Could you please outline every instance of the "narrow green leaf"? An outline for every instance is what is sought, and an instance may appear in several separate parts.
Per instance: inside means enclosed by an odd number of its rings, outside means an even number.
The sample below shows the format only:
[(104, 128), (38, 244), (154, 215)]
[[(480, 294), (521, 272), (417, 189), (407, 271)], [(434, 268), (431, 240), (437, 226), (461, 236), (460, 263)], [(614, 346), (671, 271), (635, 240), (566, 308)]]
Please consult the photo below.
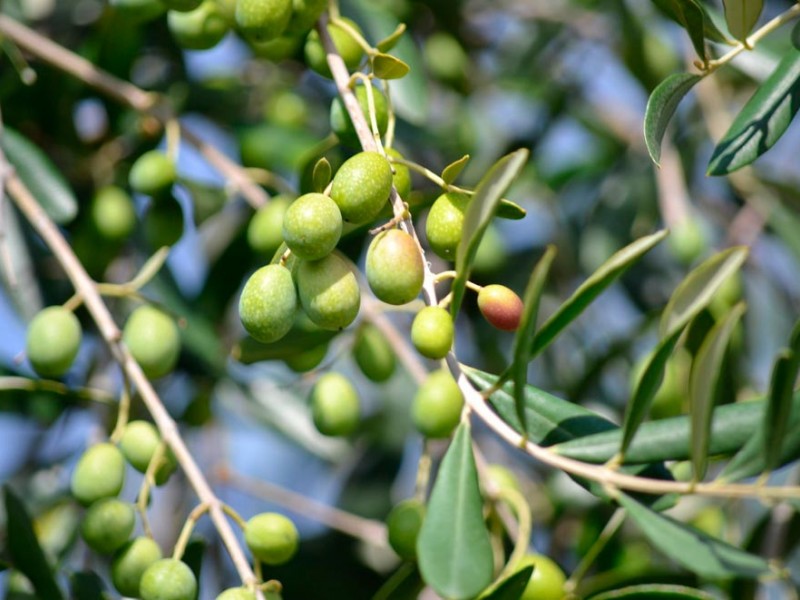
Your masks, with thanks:
[(754, 578), (771, 571), (766, 560), (708, 535), (698, 530), (652, 510), (623, 493), (619, 493), (617, 500), (654, 546), (692, 572), (711, 579), (726, 579), (734, 577)]
[(738, 40), (745, 42), (748, 36), (757, 22), (763, 9), (763, 0), (723, 0), (726, 23), (731, 34)]
[[(739, 303), (730, 310), (724, 318), (713, 327), (704, 340), (693, 362), (690, 378), (691, 454), (695, 480), (700, 481), (705, 476), (709, 454), (713, 412), (715, 401), (715, 392), (719, 380), (722, 364), (730, 338), (745, 309), (745, 304)], [(791, 402), (791, 392), (787, 401)]]
[(786, 130), (800, 106), (800, 51), (792, 47), (786, 53), (772, 74), (762, 84), (741, 110), (724, 136), (714, 149), (707, 171), (709, 175), (722, 175), (730, 173), (749, 164), (772, 147)]
[(533, 565), (529, 565), (504, 579), (495, 589), (485, 596), (480, 596), (481, 600), (519, 600), (524, 592), (529, 582), (534, 569)]
[(54, 575), (36, 536), (31, 519), (23, 503), (8, 484), (3, 486), (6, 514), (6, 537), (7, 549), (14, 567), (24, 574), (32, 583), (38, 596), (50, 600), (63, 600), (63, 595), (55, 580)]
[(313, 168), (312, 177), (312, 189), (317, 193), (323, 193), (331, 180), (332, 174), (332, 168), (330, 163), (325, 157), (321, 157), (316, 163)]
[(451, 313), (454, 317), (459, 311), (472, 265), (482, 236), (495, 214), (503, 195), (517, 176), (528, 159), (529, 150), (521, 148), (503, 157), (494, 164), (480, 181), (466, 210), (462, 237), (456, 252), (456, 276), (453, 281), (451, 289), (452, 298), (450, 307)]
[(692, 270), (674, 291), (662, 315), (660, 326), (660, 335), (665, 338), (671, 336), (675, 331), (683, 329), (689, 321), (707, 306), (726, 279), (739, 269), (747, 258), (748, 252), (747, 247), (733, 247), (718, 253), (709, 258)]
[(404, 23), (399, 23), (394, 31), (388, 36), (376, 44), (377, 49), (382, 52), (387, 52), (394, 48), (407, 28)]
[(105, 585), (101, 577), (96, 573), (92, 571), (86, 571), (82, 572), (77, 572), (70, 575), (70, 595), (73, 600), (110, 600), (111, 596), (106, 593)]
[(716, 27), (700, 3), (695, 0), (652, 0), (656, 5), (666, 14), (685, 29), (689, 36), (696, 53), (702, 60), (706, 59), (705, 38), (720, 42), (726, 41), (724, 36)]
[(441, 173), (441, 177), (446, 184), (451, 184), (463, 170), (470, 159), (470, 155), (466, 154), (464, 156), (446, 166)]
[(371, 600), (417, 600), (425, 585), (420, 576), (416, 563), (410, 562), (404, 562), (389, 578), (373, 596)]
[(654, 397), (662, 383), (667, 361), (672, 353), (683, 330), (681, 328), (668, 337), (661, 340), (648, 362), (636, 387), (631, 400), (626, 407), (620, 451), (624, 457), (637, 431), (647, 415), (651, 406)]
[(372, 60), (373, 70), (376, 77), (386, 80), (400, 79), (404, 77), (409, 73), (410, 69), (409, 65), (400, 59), (388, 54), (380, 53), (374, 56)]
[(44, 152), (16, 130), (6, 126), (0, 139), (0, 144), (20, 179), (30, 191), (50, 217), (58, 224), (67, 224), (77, 216), (78, 206), (75, 195), (62, 175)]
[(782, 448), (791, 414), (794, 387), (800, 365), (800, 358), (794, 350), (784, 349), (779, 355), (773, 366), (767, 406), (764, 417), (764, 431), (769, 433), (764, 438), (764, 466), (766, 471), (770, 471), (779, 465)]
[(696, 83), (702, 79), (701, 75), (686, 73), (677, 73), (669, 76), (654, 89), (648, 100), (645, 112), (644, 125), (644, 137), (649, 154), (654, 163), (658, 165), (660, 160), (661, 145), (667, 126), (680, 102)]
[(535, 267), (527, 284), (523, 299), (524, 308), (518, 329), (515, 336), (512, 353), (511, 378), (514, 384), (514, 398), (517, 416), (522, 426), (522, 431), (527, 431), (526, 416), (524, 400), (530, 351), (535, 334), (540, 300), (549, 271), (556, 254), (556, 248), (550, 245)]
[(533, 358), (555, 339), (558, 334), (570, 323), (579, 316), (592, 301), (646, 253), (667, 236), (668, 231), (660, 231), (637, 240), (614, 254), (589, 277), (559, 308), (542, 326), (535, 337), (532, 346), (530, 357)]
[(588, 600), (711, 600), (715, 600), (715, 596), (694, 588), (679, 585), (665, 584), (640, 584), (617, 589), (591, 596)]
[(476, 596), (491, 583), (493, 571), (493, 557), (490, 539), (483, 517), (483, 505), (472, 448), (469, 423), (462, 423), (458, 428), (451, 444), (442, 461), (430, 498), (426, 515), (417, 543), (418, 564), (423, 578), (439, 595), (452, 600), (465, 600)]
[(497, 209), (496, 215), (498, 218), (502, 218), (510, 220), (518, 220), (522, 219), (527, 215), (527, 211), (517, 204), (507, 199), (502, 199)]

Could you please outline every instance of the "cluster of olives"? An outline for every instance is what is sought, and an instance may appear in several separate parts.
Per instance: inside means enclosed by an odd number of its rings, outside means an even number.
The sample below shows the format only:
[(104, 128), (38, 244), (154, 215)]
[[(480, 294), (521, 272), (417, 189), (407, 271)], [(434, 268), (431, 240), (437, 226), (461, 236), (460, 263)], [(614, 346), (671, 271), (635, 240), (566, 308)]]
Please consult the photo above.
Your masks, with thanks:
[(144, 219), (144, 234), (147, 242), (153, 247), (170, 246), (177, 242), (183, 234), (183, 211), (172, 193), (172, 188), (177, 178), (177, 172), (174, 160), (161, 150), (150, 150), (138, 157), (131, 167), (128, 179), (130, 187), (133, 191), (151, 197), (151, 203)]

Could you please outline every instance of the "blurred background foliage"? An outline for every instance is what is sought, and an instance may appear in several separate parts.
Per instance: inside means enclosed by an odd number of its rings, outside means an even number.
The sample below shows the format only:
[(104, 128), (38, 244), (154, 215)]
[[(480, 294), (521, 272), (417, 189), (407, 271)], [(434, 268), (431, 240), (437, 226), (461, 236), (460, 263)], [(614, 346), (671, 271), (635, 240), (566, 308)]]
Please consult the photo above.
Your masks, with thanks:
[[(800, 296), (797, 157), (800, 141), (796, 126), (739, 178), (707, 177), (704, 165), (733, 116), (790, 42), (790, 25), (700, 84), (680, 106), (664, 144), (661, 170), (653, 167), (644, 145), (642, 123), (647, 96), (668, 74), (688, 68), (695, 55), (686, 33), (648, 1), (595, 0), (341, 0), (341, 13), (359, 22), (373, 43), (403, 21), (409, 28), (396, 52), (413, 69), (408, 77), (390, 86), (398, 121), (395, 146), (408, 158), (437, 172), (466, 153), (473, 157), (461, 180), (473, 184), (500, 155), (519, 147), (531, 148), (532, 159), (508, 196), (528, 211), (524, 220), (495, 222), (479, 253), (474, 280), (481, 284), (502, 282), (520, 293), (547, 243), (559, 248), (540, 311), (545, 317), (615, 250), (665, 225), (673, 234), (611, 288), (530, 367), (531, 384), (619, 420), (638, 369), (656, 341), (657, 314), (693, 264), (726, 245), (742, 243), (753, 247), (746, 267), (693, 326), (686, 347), (672, 358), (652, 418), (685, 413), (689, 358), (719, 312), (744, 298), (749, 308), (727, 357), (721, 403), (744, 401), (767, 388), (772, 361), (797, 315)], [(252, 209), (230, 193), (220, 175), (184, 142), (179, 153), (180, 182), (172, 190), (184, 213), (166, 219), (165, 229), (183, 228), (165, 269), (142, 291), (185, 319), (184, 348), (176, 373), (158, 382), (157, 388), (222, 497), (244, 515), (278, 507), (246, 481), (216, 477), (220, 468), (274, 483), (370, 519), (383, 520), (393, 504), (412, 494), (422, 442), (409, 423), (411, 378), (401, 367), (387, 384), (375, 385), (358, 372), (351, 354), (354, 327), (332, 340), (321, 368), (341, 370), (354, 378), (369, 416), (352, 444), (323, 438), (310, 425), (306, 396), (315, 375), (298, 375), (281, 360), (242, 364), (230, 356), (243, 334), (234, 308), (245, 276), (270, 259), (248, 247), (246, 231)], [(309, 189), (310, 169), (322, 154), (336, 167), (354, 150), (327, 142), (333, 85), (304, 68), (301, 48), (277, 63), (262, 59), (233, 34), (209, 52), (182, 51), (173, 41), (163, 17), (141, 24), (124, 18), (100, 0), (4, 0), (2, 9), (119, 77), (167, 96), (189, 128), (242, 164), (274, 174), (264, 185), (274, 193)], [(30, 62), (6, 40), (0, 73), (0, 104), (4, 123), (42, 148), (78, 199), (78, 216), (62, 228), (91, 274), (99, 280), (125, 281), (156, 248), (144, 218), (131, 239), (117, 244), (99, 241), (87, 213), (95, 190), (110, 183), (126, 186), (128, 168), (143, 151), (165, 144), (158, 126), (42, 62)], [(113, 425), (113, 412), (72, 392), (0, 390), (0, 477), (23, 493), (49, 555), (70, 570), (78, 567), (86, 555), (75, 537), (79, 511), (67, 499), (68, 472), (83, 448)], [(542, 468), (476, 427), (486, 458), (510, 466), (521, 482), (534, 514), (532, 547), (553, 557), (569, 574), (614, 511), (562, 475)], [(292, 512), (304, 536), (299, 556), (272, 574), (284, 583), (288, 598), (370, 598), (398, 565), (392, 553), (332, 531), (302, 513)], [(1, 208), (18, 285), (5, 278), (0, 300), (0, 368), (5, 375), (33, 373), (18, 357), (24, 346), (25, 323), (44, 305), (64, 302), (73, 292), (49, 252), (7, 201)], [(697, 579), (654, 552), (633, 529), (625, 530), (600, 553), (583, 592), (646, 580), (695, 584)], [(725, 539), (759, 549), (770, 513), (756, 501), (726, 505), (693, 498), (679, 505), (682, 517)], [(466, 364), (497, 373), (508, 364), (511, 337), (480, 320), (473, 295), (468, 297), (458, 322), (457, 355)], [(119, 391), (120, 374), (98, 337), (88, 334), (66, 385)], [(160, 542), (170, 548), (194, 499), (178, 476), (155, 493), (151, 510)], [(202, 598), (236, 580), (224, 551), (213, 542), (205, 557)], [(415, 174), (410, 202), (419, 225), (438, 189)], [(352, 232), (341, 247), (352, 259), (364, 260), (366, 231)], [(724, 597), (754, 598), (752, 585), (708, 586)], [(786, 0), (766, 1), (763, 21), (794, 4)], [(111, 305), (121, 324), (134, 304), (113, 299)], [(796, 558), (797, 535), (785, 535), (783, 555)], [(389, 317), (406, 333), (412, 316), (399, 310)], [(768, 583), (761, 591), (781, 598), (786, 589)], [(715, 21), (722, 23), (720, 4), (706, 3)], [(212, 529), (202, 522), (198, 532), (213, 541)], [(138, 487), (136, 474), (130, 473), (128, 495)], [(140, 216), (146, 211), (147, 199), (135, 198)], [(4, 573), (8, 590), (20, 584)], [(435, 271), (447, 267), (430, 254)], [(796, 469), (776, 476), (796, 478)], [(88, 316), (78, 311), (88, 333)]]

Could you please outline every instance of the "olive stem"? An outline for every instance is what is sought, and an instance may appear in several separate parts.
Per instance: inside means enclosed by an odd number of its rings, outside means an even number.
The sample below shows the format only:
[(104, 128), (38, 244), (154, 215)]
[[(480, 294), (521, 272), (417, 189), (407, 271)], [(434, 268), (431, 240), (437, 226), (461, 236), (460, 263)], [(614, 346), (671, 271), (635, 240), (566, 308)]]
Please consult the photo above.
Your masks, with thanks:
[(71, 389), (67, 386), (59, 381), (44, 379), (29, 379), (25, 377), (9, 376), (0, 376), (0, 390), (4, 391), (9, 390), (39, 391), (55, 393), (61, 395), (68, 395), (73, 394), (78, 397), (89, 401), (112, 406), (117, 404), (115, 397), (104, 390), (95, 388), (81, 388)]
[(530, 508), (522, 494), (514, 489), (506, 487), (502, 487), (497, 490), (497, 499), (510, 505), (516, 517), (518, 526), (514, 542), (514, 547), (504, 568), (497, 578), (497, 583), (501, 582), (504, 578), (512, 574), (519, 562), (525, 554), (528, 548), (532, 530), (532, 520)]
[(456, 192), (470, 195), (474, 194), (474, 191), (451, 184), (446, 182), (443, 178), (426, 167), (415, 162), (404, 158), (396, 158), (392, 157), (391, 160), (407, 167), (419, 173), (441, 188), (448, 192)]
[(209, 507), (206, 503), (201, 503), (192, 510), (188, 516), (173, 550), (172, 558), (176, 560), (181, 560), (194, 528), (201, 517), (208, 511)]
[(131, 399), (131, 397), (128, 380), (125, 378), (122, 389), (118, 406), (117, 417), (115, 427), (110, 436), (110, 440), (114, 443), (118, 443), (122, 436), (129, 419)]
[(600, 553), (619, 529), (625, 520), (626, 514), (624, 509), (618, 508), (613, 514), (598, 537), (589, 549), (584, 555), (578, 565), (573, 571), (564, 586), (566, 594), (573, 594), (588, 570), (594, 562)]
[(236, 511), (231, 506), (227, 504), (223, 504), (222, 509), (225, 513), (233, 519), (243, 531), (246, 526), (246, 520)]
[(167, 120), (164, 126), (165, 130), (166, 144), (166, 154), (174, 164), (178, 162), (181, 136), (180, 122), (174, 117)]

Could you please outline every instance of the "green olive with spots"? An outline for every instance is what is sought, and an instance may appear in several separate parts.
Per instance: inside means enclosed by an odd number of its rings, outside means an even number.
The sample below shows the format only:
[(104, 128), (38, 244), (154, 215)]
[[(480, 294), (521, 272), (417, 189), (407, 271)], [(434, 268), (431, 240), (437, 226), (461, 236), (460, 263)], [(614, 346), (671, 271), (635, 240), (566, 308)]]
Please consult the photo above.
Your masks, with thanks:
[(468, 195), (456, 192), (448, 192), (438, 197), (434, 202), (428, 214), (426, 222), (426, 236), (431, 249), (442, 258), (451, 261), (455, 260), (456, 251), (463, 234), (465, 211), (470, 199)]
[(331, 197), (338, 206), (344, 220), (356, 224), (362, 224), (374, 220), (388, 200), (392, 185), (393, 176), (390, 164), (385, 157), (375, 152), (360, 152), (344, 162), (334, 176), (331, 188)]
[(368, 283), (372, 291), (379, 300), (394, 305), (406, 304), (418, 296), (422, 288), (424, 277), (424, 265), (417, 244), (410, 234), (398, 229), (391, 229), (380, 233), (372, 240), (367, 253), (365, 270)]
[(261, 268), (250, 276), (241, 293), (239, 304), (239, 316), (244, 327), (254, 339), (266, 343), (277, 341), (287, 334), (293, 324), (297, 305), (297, 295), (291, 273), (287, 268), (279, 264), (271, 264)]
[(297, 271), (297, 287), (302, 307), (311, 321), (323, 329), (338, 330), (345, 328), (355, 320), (360, 307), (360, 291), (357, 279), (350, 264), (335, 252), (317, 261), (301, 261)]
[(423, 356), (433, 359), (440, 359), (445, 357), (452, 347), (454, 336), (454, 327), (453, 320), (449, 312), (443, 308), (436, 306), (431, 306), (421, 309), (412, 322), (411, 335), (412, 343)]
[(340, 239), (342, 231), (342, 216), (337, 204), (328, 196), (318, 193), (310, 193), (301, 196), (289, 206), (284, 216), (282, 230), (284, 240), (291, 251), (299, 258), (306, 260), (318, 260), (331, 253)]

